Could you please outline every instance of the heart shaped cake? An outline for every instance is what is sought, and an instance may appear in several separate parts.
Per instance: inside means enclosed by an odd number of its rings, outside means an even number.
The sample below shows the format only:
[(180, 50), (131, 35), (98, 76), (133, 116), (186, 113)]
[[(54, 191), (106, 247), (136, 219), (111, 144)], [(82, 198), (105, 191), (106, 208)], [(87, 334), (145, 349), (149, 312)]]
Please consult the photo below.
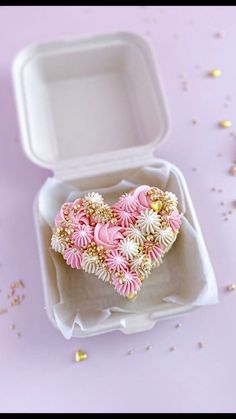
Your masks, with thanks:
[(55, 225), (51, 241), (51, 247), (57, 252), (61, 253), (67, 264), (73, 268), (82, 269), (87, 273), (96, 275), (99, 279), (112, 285), (120, 295), (133, 299), (141, 288), (142, 283), (150, 274), (152, 269), (160, 266), (164, 256), (170, 249), (174, 242), (179, 231), (181, 222), (177, 204), (177, 196), (170, 192), (165, 192), (156, 187), (142, 185), (128, 193), (122, 195), (114, 205), (110, 206), (105, 203), (103, 198), (98, 192), (91, 192), (73, 202), (67, 202), (63, 204), (55, 219)]

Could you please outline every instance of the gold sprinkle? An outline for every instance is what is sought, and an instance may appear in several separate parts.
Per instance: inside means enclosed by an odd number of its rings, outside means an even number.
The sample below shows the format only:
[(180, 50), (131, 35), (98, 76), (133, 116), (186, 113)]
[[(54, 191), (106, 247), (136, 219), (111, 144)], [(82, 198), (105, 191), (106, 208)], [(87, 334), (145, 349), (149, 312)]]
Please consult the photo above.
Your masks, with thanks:
[(147, 351), (154, 349), (153, 348), (153, 346), (152, 345), (148, 345), (145, 349)]
[(88, 356), (87, 357), (87, 353), (81, 350), (79, 350), (75, 352), (75, 361), (76, 363), (86, 360)]
[(212, 69), (209, 73), (210, 76), (214, 78), (220, 77), (222, 73), (220, 69)]
[(0, 315), (7, 313), (8, 310), (4, 308), (5, 309), (0, 309)]
[(132, 349), (128, 351), (127, 354), (128, 355), (133, 355), (135, 351), (133, 350), (135, 349)]
[(198, 168), (194, 167), (193, 166), (192, 171), (196, 172), (194, 171), (197, 171), (197, 169)]
[(227, 291), (234, 291), (236, 288), (236, 284), (232, 283), (233, 284), (230, 284), (226, 287)]
[(198, 124), (198, 120), (194, 118), (191, 120), (192, 125), (197, 125)]
[(19, 332), (18, 331), (16, 335), (18, 339), (22, 337), (21, 333)]
[(179, 328), (183, 326), (182, 325), (181, 323), (177, 323), (175, 326), (175, 328)]
[(177, 347), (176, 349), (176, 346), (171, 346), (169, 349), (171, 352), (176, 351)]
[(132, 301), (136, 300), (137, 296), (137, 294), (135, 293), (131, 293), (127, 295), (127, 298), (131, 301)]
[(223, 31), (219, 31), (215, 33), (214, 36), (215, 38), (220, 39), (224, 38), (225, 34)]
[(10, 328), (12, 329), (10, 330), (15, 330), (16, 327), (15, 324), (12, 324)]
[(222, 189), (218, 189), (218, 193), (222, 193)]
[(236, 165), (233, 165), (230, 170), (230, 173), (234, 176), (236, 176)]
[(198, 344), (199, 349), (202, 349), (205, 345), (203, 341), (199, 341)]
[(232, 126), (232, 122), (229, 120), (222, 120), (219, 122), (219, 126), (222, 128), (230, 128)]

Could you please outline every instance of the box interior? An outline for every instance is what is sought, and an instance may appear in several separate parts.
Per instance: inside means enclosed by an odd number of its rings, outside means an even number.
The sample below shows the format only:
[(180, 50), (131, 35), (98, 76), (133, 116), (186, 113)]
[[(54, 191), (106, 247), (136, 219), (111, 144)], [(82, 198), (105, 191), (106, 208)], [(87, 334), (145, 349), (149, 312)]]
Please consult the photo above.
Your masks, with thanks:
[(20, 58), (25, 61), (21, 73), (24, 95), (24, 110), (27, 122), (26, 139), (31, 155), (39, 164), (49, 167), (53, 167), (60, 163), (68, 166), (79, 159), (83, 165), (87, 158), (93, 156), (94, 161), (102, 160), (102, 155), (113, 151), (119, 159), (117, 151), (132, 149), (133, 156), (140, 147), (153, 147), (165, 137), (167, 130), (167, 118), (160, 85), (153, 67), (153, 58), (143, 39), (137, 36), (128, 34), (119, 34), (108, 38), (100, 37), (69, 44), (59, 43), (23, 53)]
[[(89, 190), (96, 190), (103, 194), (106, 201), (110, 204), (114, 203), (122, 193), (128, 192), (131, 188), (122, 183), (121, 187), (117, 188), (117, 183), (124, 180), (137, 185), (142, 184), (157, 185), (164, 190), (170, 190), (178, 195), (180, 212), (184, 214), (183, 224), (178, 238), (172, 249), (165, 257), (163, 264), (158, 269), (154, 269), (148, 280), (144, 283), (137, 299), (130, 307), (130, 302), (123, 304), (123, 298), (116, 295), (111, 287), (103, 283), (96, 278), (81, 271), (74, 270), (66, 266), (60, 255), (49, 252), (53, 221), (56, 213), (55, 200), (67, 186), (61, 182), (56, 188), (55, 195), (53, 189), (48, 191), (44, 204), (47, 213), (51, 212), (50, 216), (51, 222), (47, 222), (41, 206), (36, 207), (35, 219), (39, 233), (40, 247), (43, 269), (44, 287), (47, 304), (46, 304), (49, 317), (55, 326), (59, 328), (67, 338), (71, 332), (74, 336), (87, 336), (117, 329), (130, 333), (148, 329), (154, 325), (157, 319), (186, 312), (210, 296), (206, 287), (207, 281), (214, 281), (214, 275), (211, 271), (209, 259), (202, 242), (202, 238), (183, 178), (175, 167), (169, 163), (158, 159), (154, 165), (120, 172), (113, 172), (109, 177), (99, 176), (71, 182), (70, 185), (79, 189), (82, 195)], [(83, 319), (89, 318), (88, 313), (96, 311), (96, 317), (103, 310), (114, 306), (123, 307), (121, 313), (113, 309), (108, 318), (96, 322), (83, 329), (78, 321), (68, 326), (68, 320), (80, 313)], [(77, 191), (69, 200), (67, 195), (63, 196), (62, 202), (75, 199), (79, 196)], [(164, 300), (169, 296), (173, 296), (168, 300)], [(214, 284), (213, 293), (215, 298)], [(85, 317), (83, 313), (87, 313)]]

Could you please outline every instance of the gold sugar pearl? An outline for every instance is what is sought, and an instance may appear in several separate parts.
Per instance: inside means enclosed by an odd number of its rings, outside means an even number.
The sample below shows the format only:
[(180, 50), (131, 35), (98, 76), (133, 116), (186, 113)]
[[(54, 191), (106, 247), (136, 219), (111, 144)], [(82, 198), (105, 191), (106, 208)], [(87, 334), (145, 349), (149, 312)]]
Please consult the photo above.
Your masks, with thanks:
[(163, 205), (164, 204), (160, 201), (154, 201), (156, 202), (152, 202), (151, 207), (154, 211), (158, 212), (162, 209)]
[(230, 171), (233, 176), (236, 176), (236, 165), (233, 165)]
[(75, 362), (78, 363), (87, 359), (88, 356), (87, 353), (81, 350), (79, 350), (75, 352)]
[(234, 284), (229, 284), (227, 287), (227, 291), (234, 291), (236, 289), (236, 285)]
[(210, 76), (214, 78), (220, 77), (222, 74), (222, 73), (220, 69), (212, 69), (209, 73)]
[(152, 194), (151, 196), (151, 200), (154, 201), (156, 201), (158, 199), (158, 195), (156, 194)]
[(154, 236), (150, 234), (150, 235), (147, 236), (147, 240), (149, 241), (153, 241), (154, 240)]
[(229, 120), (222, 120), (219, 122), (219, 126), (222, 128), (230, 128), (232, 126), (232, 122)]
[(135, 293), (131, 293), (127, 295), (127, 297), (130, 301), (134, 301), (137, 297), (137, 294)]

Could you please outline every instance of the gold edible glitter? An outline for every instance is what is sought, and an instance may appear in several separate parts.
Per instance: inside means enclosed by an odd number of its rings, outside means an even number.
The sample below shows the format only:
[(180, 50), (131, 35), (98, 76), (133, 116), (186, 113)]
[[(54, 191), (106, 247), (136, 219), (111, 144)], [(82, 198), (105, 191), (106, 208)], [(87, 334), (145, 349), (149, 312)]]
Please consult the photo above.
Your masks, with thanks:
[(229, 120), (222, 120), (219, 122), (219, 126), (222, 128), (230, 128), (232, 126), (232, 122)]
[(222, 73), (221, 70), (217, 69), (212, 69), (209, 73), (210, 76), (214, 78), (220, 77)]
[(87, 357), (87, 353), (81, 350), (79, 350), (75, 352), (75, 361), (76, 363), (86, 360), (88, 356)]

